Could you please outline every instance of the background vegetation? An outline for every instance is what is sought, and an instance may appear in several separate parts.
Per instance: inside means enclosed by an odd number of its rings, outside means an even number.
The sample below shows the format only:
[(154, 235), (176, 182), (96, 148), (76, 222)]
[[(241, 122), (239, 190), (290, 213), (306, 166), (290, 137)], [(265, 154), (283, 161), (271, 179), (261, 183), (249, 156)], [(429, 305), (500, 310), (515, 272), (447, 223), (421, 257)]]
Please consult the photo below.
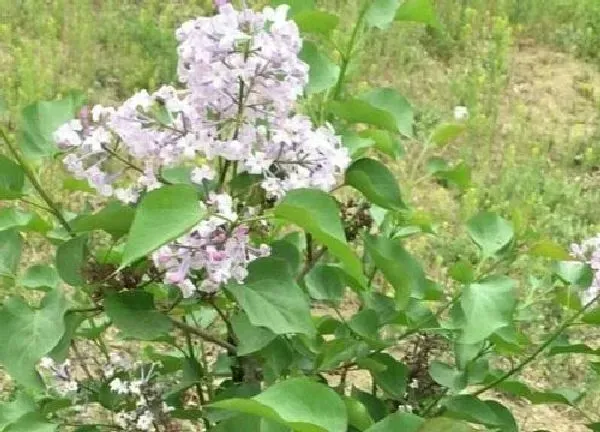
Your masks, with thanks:
[[(600, 231), (600, 121), (600, 2), (593, 0), (437, 0), (443, 30), (398, 26), (374, 39), (375, 43), (362, 48), (362, 61), (352, 65), (351, 84), (357, 91), (368, 84), (393, 86), (409, 98), (418, 112), (416, 139), (404, 142), (405, 154), (396, 166), (399, 181), (422, 212), (423, 220), (431, 221), (439, 236), (413, 243), (414, 251), (428, 260), (431, 270), (445, 268), (472, 253), (466, 235), (457, 227), (479, 209), (491, 209), (511, 220), (522, 238), (537, 241), (551, 240), (566, 245)], [(0, 0), (0, 98), (13, 114), (32, 101), (52, 98), (73, 88), (87, 90), (90, 102), (113, 103), (140, 88), (156, 88), (158, 83), (175, 81), (176, 47), (173, 31), (179, 23), (208, 9), (210, 0)], [(545, 367), (529, 371), (531, 381), (568, 386), (572, 379), (586, 374), (588, 405), (594, 413), (599, 405), (600, 378), (574, 361), (564, 364), (548, 359)], [(452, 119), (454, 106), (465, 105), (470, 112), (466, 133), (446, 148), (423, 151), (423, 145), (434, 125)], [(457, 186), (421, 180), (424, 172), (433, 168), (432, 156), (464, 161), (466, 168)], [(521, 419), (525, 430), (547, 429), (560, 430), (564, 416), (523, 407)], [(559, 318), (558, 313), (540, 303), (527, 312), (539, 316), (539, 328), (532, 328), (532, 339)], [(339, 11), (351, 23), (358, 10), (358, 0), (319, 0), (321, 6)], [(541, 282), (522, 278), (523, 295), (538, 300), (548, 294)], [(535, 268), (537, 260), (528, 258), (519, 264), (524, 268)], [(587, 343), (600, 335), (584, 334)], [(574, 430), (564, 419), (564, 430)], [(55, 173), (57, 167), (43, 167)]]

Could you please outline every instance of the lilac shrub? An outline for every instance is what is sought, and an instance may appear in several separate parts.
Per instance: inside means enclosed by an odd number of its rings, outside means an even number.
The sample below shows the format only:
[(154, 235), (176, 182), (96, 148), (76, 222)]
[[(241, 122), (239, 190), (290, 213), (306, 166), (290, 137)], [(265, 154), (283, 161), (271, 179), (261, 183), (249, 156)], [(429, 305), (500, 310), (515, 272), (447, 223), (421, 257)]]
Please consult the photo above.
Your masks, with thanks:
[[(594, 238), (572, 247), (571, 256), (557, 244), (515, 232), (509, 220), (485, 210), (466, 221), (465, 240), (457, 239), (457, 260), (431, 276), (411, 252), (412, 236), (424, 243), (441, 229), (406, 201), (396, 172), (387, 166), (403, 155), (403, 146), (419, 146), (411, 174), (460, 194), (472, 186), (469, 166), (447, 162), (436, 154), (470, 126), (468, 109), (459, 106), (424, 139), (410, 103), (392, 87), (357, 92), (349, 85), (354, 63), (369, 41), (397, 21), (414, 21), (442, 31), (429, 0), (363, 1), (350, 32), (341, 31), (340, 17), (304, 1), (290, 1), (290, 7), (276, 0), (259, 12), (224, 1), (214, 1), (214, 15), (187, 21), (176, 31), (179, 84), (138, 91), (118, 106), (87, 106), (77, 93), (25, 108), (17, 134), (2, 125), (0, 135), (9, 154), (0, 156), (0, 274), (14, 291), (0, 306), (0, 364), (13, 381), (14, 393), (0, 408), (0, 432), (97, 432), (106, 430), (179, 432), (184, 430), (314, 432), (461, 431), (518, 431), (510, 409), (485, 397), (490, 389), (537, 403), (562, 403), (580, 410), (585, 384), (570, 392), (530, 386), (518, 374), (541, 355), (598, 354), (596, 347), (567, 341), (573, 326), (600, 324), (600, 239)], [(77, 213), (66, 210), (38, 178), (37, 167), (54, 157), (65, 166), (65, 190), (86, 194), (87, 205)], [(536, 345), (525, 336), (531, 303), (545, 295), (555, 296), (564, 322)], [(55, 256), (52, 264), (20, 265), (24, 243), (34, 235), (44, 238)], [(513, 266), (525, 250), (529, 259), (559, 259), (552, 269), (528, 279), (511, 277)], [(580, 305), (568, 294), (581, 292)], [(587, 427), (599, 430), (591, 415)]]

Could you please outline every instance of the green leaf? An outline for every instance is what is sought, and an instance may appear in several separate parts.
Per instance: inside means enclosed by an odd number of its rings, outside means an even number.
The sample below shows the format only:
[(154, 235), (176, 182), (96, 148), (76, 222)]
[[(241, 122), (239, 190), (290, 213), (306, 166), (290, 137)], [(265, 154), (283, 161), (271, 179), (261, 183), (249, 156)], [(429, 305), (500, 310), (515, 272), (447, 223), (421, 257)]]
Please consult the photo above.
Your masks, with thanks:
[(588, 312), (582, 317), (582, 321), (588, 324), (600, 324), (600, 308), (595, 309)]
[(35, 402), (31, 397), (22, 391), (17, 393), (16, 397), (13, 401), (0, 404), (0, 431), (4, 431), (4, 428), (13, 423), (26, 414), (33, 412), (37, 409)]
[(385, 155), (387, 155), (396, 160), (403, 156), (406, 152), (404, 147), (398, 138), (396, 134), (388, 131), (373, 129), (368, 129), (360, 133), (360, 136), (372, 138), (375, 142), (375, 148)]
[(366, 407), (359, 401), (353, 398), (344, 396), (343, 399), (345, 404), (348, 415), (348, 421), (349, 425), (353, 427), (359, 431), (363, 431), (369, 428), (373, 424), (373, 420), (370, 415)]
[(467, 344), (474, 344), (484, 340), (498, 330), (511, 324), (513, 315), (516, 305), (515, 283), (512, 279), (502, 276), (493, 276), (476, 283), (471, 284), (464, 288), (460, 301), (460, 308), (463, 315), (460, 324), (462, 331), (460, 338), (460, 343)]
[(72, 226), (75, 232), (82, 233), (97, 230), (102, 230), (112, 235), (114, 239), (118, 239), (128, 233), (135, 215), (134, 209), (128, 206), (118, 202), (112, 201), (97, 213), (79, 216), (72, 222)]
[(271, 0), (270, 2), (272, 6), (286, 5), (290, 6), (290, 11), (288, 12), (288, 16), (293, 17), (299, 13), (305, 11), (309, 11), (315, 8), (315, 0)]
[(277, 338), (259, 353), (264, 360), (263, 373), (264, 371), (265, 381), (267, 384), (272, 383), (281, 377), (282, 373), (288, 369), (294, 360), (295, 353), (292, 349), (291, 344), (281, 338)]
[(22, 112), (20, 145), (25, 157), (33, 159), (39, 159), (45, 157), (52, 156), (59, 151), (53, 139), (53, 133), (61, 126), (75, 117), (78, 109), (83, 104), (82, 94), (73, 92), (63, 99), (52, 101), (41, 101), (26, 107)]
[(499, 429), (503, 432), (518, 432), (519, 429), (516, 421), (510, 410), (498, 402), (491, 400), (485, 401), (485, 403), (494, 413), (500, 423), (500, 427)]
[(127, 291), (108, 295), (105, 299), (104, 305), (106, 313), (110, 318), (115, 326), (120, 329), (125, 337), (142, 340), (154, 340), (167, 334), (172, 329), (172, 324), (168, 317), (155, 309), (153, 298), (151, 294), (143, 291)]
[(463, 134), (466, 129), (465, 124), (461, 123), (443, 123), (438, 125), (429, 138), (429, 142), (439, 147), (443, 147)]
[(368, 235), (365, 238), (365, 246), (371, 258), (384, 275), (387, 281), (394, 287), (397, 304), (402, 308), (406, 306), (410, 298), (413, 293), (422, 293), (427, 283), (424, 272), (417, 260), (408, 253), (402, 246), (399, 241), (380, 236), (376, 237)]
[(49, 423), (40, 413), (34, 412), (36, 413), (30, 413), (25, 415), (15, 422), (3, 430), (3, 432), (55, 432), (58, 428), (58, 424), (54, 423)]
[(375, 341), (379, 339), (378, 334), (380, 324), (378, 315), (376, 311), (371, 309), (363, 309), (352, 316), (352, 317), (348, 322), (348, 327), (357, 335), (369, 341)]
[(86, 318), (84, 314), (73, 312), (75, 311), (67, 311), (64, 317), (65, 326), (65, 330), (61, 339), (58, 343), (47, 355), (58, 362), (64, 362), (69, 355), (69, 351), (70, 349), (77, 330), (81, 324)]
[(452, 417), (468, 421), (468, 422), (481, 424), (489, 426), (497, 426), (502, 423), (497, 417), (493, 409), (490, 408), (487, 404), (476, 397), (469, 395), (459, 395), (446, 399), (444, 402), (448, 415)]
[(434, 381), (454, 392), (464, 389), (468, 384), (466, 376), (464, 372), (456, 369), (445, 363), (434, 361), (430, 363), (429, 373)]
[(123, 254), (121, 268), (126, 266), (154, 251), (164, 244), (177, 238), (189, 230), (201, 220), (204, 214), (200, 207), (194, 186), (181, 184), (164, 186), (159, 189), (149, 192), (141, 201), (137, 209)]
[(378, 370), (371, 370), (371, 373), (376, 383), (381, 389), (392, 397), (396, 399), (402, 400), (406, 392), (407, 382), (409, 371), (406, 365), (398, 361), (388, 354), (382, 353), (376, 353), (368, 357), (386, 366), (386, 369), (382, 371)]
[(374, 126), (392, 132), (397, 132), (397, 124), (393, 115), (383, 109), (379, 109), (366, 101), (358, 99), (349, 99), (342, 101), (332, 101), (329, 105), (329, 109), (333, 114), (351, 124), (365, 124)]
[(348, 168), (345, 174), (345, 183), (353, 187), (359, 191), (372, 203), (384, 208), (395, 210), (407, 209), (402, 199), (400, 189), (395, 176), (385, 165), (375, 159), (363, 158), (352, 163)]
[(213, 403), (213, 407), (254, 415), (287, 425), (297, 432), (347, 432), (348, 418), (345, 405), (340, 396), (327, 386), (315, 382), (307, 378), (295, 378), (277, 383), (251, 399), (229, 399)]
[(304, 41), (301, 51), (299, 55), (300, 59), (309, 65), (309, 81), (305, 91), (310, 94), (320, 93), (333, 87), (337, 82), (340, 71), (340, 67), (329, 59), (327, 55), (320, 51), (316, 44), (310, 41)]
[(316, 300), (337, 302), (341, 301), (343, 296), (346, 285), (343, 273), (340, 268), (333, 265), (321, 264), (317, 264), (305, 277), (304, 282), (310, 296)]
[(22, 196), (25, 182), (25, 174), (21, 167), (10, 159), (5, 156), (0, 154), (0, 200), (7, 200), (16, 199)]
[(386, 30), (394, 20), (396, 12), (401, 2), (400, 0), (374, 0), (365, 15), (365, 23), (371, 27), (376, 27), (382, 30)]
[(24, 211), (14, 207), (8, 207), (0, 210), (0, 231), (12, 228), (16, 228), (22, 232), (36, 232), (44, 234), (50, 230), (51, 226), (46, 222), (36, 213), (29, 211)]
[(244, 356), (260, 350), (266, 346), (275, 339), (276, 335), (271, 331), (265, 328), (252, 325), (246, 314), (241, 312), (239, 312), (231, 318), (231, 324), (235, 334), (239, 343), (237, 355)]
[(437, 418), (433, 418), (426, 420), (418, 430), (418, 432), (473, 432), (473, 429), (466, 423), (460, 420), (453, 419), (444, 417), (439, 417)]
[(318, 368), (323, 371), (333, 369), (339, 366), (341, 363), (349, 361), (367, 352), (369, 347), (366, 343), (358, 341), (354, 339), (338, 338), (327, 341), (322, 345), (318, 360)]
[(243, 414), (241, 415), (237, 415), (219, 423), (214, 428), (210, 429), (215, 432), (237, 432), (241, 431), (248, 432), (288, 432), (291, 430), (283, 425), (259, 417)]
[(556, 263), (555, 274), (568, 284), (584, 288), (588, 288), (592, 283), (594, 275), (594, 272), (588, 264), (577, 261), (564, 261)]
[(511, 224), (501, 217), (494, 213), (487, 212), (483, 212), (469, 220), (467, 224), (467, 230), (472, 239), (481, 249), (484, 257), (490, 257), (497, 253), (510, 243), (515, 235)]
[[(370, 427), (366, 432), (419, 432), (426, 421), (422, 418), (413, 414), (407, 413), (397, 412), (390, 415), (381, 421)], [(440, 430), (436, 432), (447, 432), (444, 430)]]
[(375, 144), (375, 140), (368, 137), (364, 137), (353, 132), (349, 131), (350, 132), (345, 132), (342, 136), (342, 142), (344, 146), (348, 149), (350, 156), (354, 159), (359, 157), (362, 155)]
[(583, 395), (582, 393), (571, 389), (557, 389), (549, 391), (536, 391), (532, 390), (525, 384), (519, 381), (513, 380), (508, 380), (498, 385), (498, 390), (508, 393), (512, 395), (522, 397), (534, 404), (557, 404), (574, 405), (580, 400)]
[(441, 25), (436, 15), (434, 6), (431, 0), (405, 0), (397, 11), (395, 18), (396, 21), (403, 21), (421, 23), (428, 25), (434, 28), (441, 28)]
[(10, 229), (5, 231), (0, 231), (0, 275), (5, 275), (14, 276), (16, 272), (21, 259), (23, 240), (20, 234), (14, 229)]
[(23, 276), (19, 280), (19, 284), (25, 288), (46, 290), (58, 287), (60, 280), (58, 273), (54, 267), (43, 265), (35, 265), (28, 268)]
[(65, 299), (59, 290), (55, 290), (48, 293), (44, 298), (39, 309), (33, 309), (20, 298), (14, 297), (5, 302), (0, 312), (0, 361), (4, 366), (9, 375), (19, 383), (30, 388), (38, 388), (41, 384), (39, 377), (34, 369), (39, 360), (48, 353), (56, 346), (62, 337), (65, 330), (64, 315), (68, 306)]
[(364, 280), (361, 270), (362, 266), (359, 259), (346, 242), (345, 234), (339, 216), (339, 210), (334, 199), (323, 191), (312, 189), (297, 189), (289, 192), (274, 210), (275, 216), (297, 225), (313, 235), (314, 239), (328, 247), (329, 253), (338, 258), (342, 263), (347, 273), (358, 281)]
[(297, 333), (311, 335), (316, 332), (311, 317), (309, 304), (303, 292), (290, 275), (273, 273), (272, 269), (281, 265), (278, 260), (267, 258), (260, 261), (269, 264), (262, 267), (261, 271), (254, 271), (251, 267), (249, 277), (244, 285), (233, 283), (228, 284), (226, 288), (236, 299), (254, 326), (264, 327), (276, 334), (284, 334)]
[(389, 88), (375, 89), (361, 96), (360, 99), (367, 102), (372, 106), (379, 110), (383, 111), (391, 116), (395, 123), (395, 130), (408, 137), (413, 137), (413, 132), (414, 116), (412, 107), (406, 98), (398, 93), (395, 89)]
[(449, 275), (455, 280), (462, 283), (466, 284), (470, 283), (474, 281), (474, 270), (471, 264), (466, 261), (458, 261), (450, 267), (449, 271)]
[(87, 236), (76, 237), (60, 245), (57, 250), (56, 255), (56, 266), (59, 275), (63, 281), (72, 286), (80, 286), (84, 284), (83, 269), (86, 260)]
[(551, 356), (561, 354), (573, 353), (595, 355), (600, 355), (600, 349), (594, 349), (589, 346), (585, 344), (568, 344), (566, 345), (555, 345), (550, 348), (548, 355)]
[(567, 250), (566, 250), (560, 245), (550, 240), (541, 240), (532, 246), (529, 250), (529, 254), (535, 256), (556, 260), (567, 261), (572, 258), (571, 257)]
[(381, 421), (388, 413), (387, 408), (383, 400), (380, 399), (368, 392), (361, 391), (361, 390), (353, 386), (351, 396), (359, 401), (367, 408), (372, 419), (377, 422)]
[(281, 239), (270, 244), (271, 248), (271, 257), (284, 261), (287, 265), (290, 273), (293, 276), (297, 276), (302, 267), (304, 257), (302, 252), (298, 246), (291, 241), (285, 239)]
[(337, 15), (327, 12), (319, 10), (304, 10), (294, 15), (294, 20), (298, 26), (301, 32), (327, 35), (333, 31), (337, 26), (339, 22), (339, 18)]
[(453, 167), (449, 167), (446, 169), (435, 172), (434, 175), (435, 178), (447, 181), (449, 183), (454, 185), (462, 191), (466, 190), (471, 184), (471, 168), (463, 162)]
[(63, 189), (70, 191), (79, 191), (83, 192), (94, 193), (96, 190), (89, 186), (89, 184), (86, 180), (82, 180), (71, 177), (68, 177), (63, 180)]

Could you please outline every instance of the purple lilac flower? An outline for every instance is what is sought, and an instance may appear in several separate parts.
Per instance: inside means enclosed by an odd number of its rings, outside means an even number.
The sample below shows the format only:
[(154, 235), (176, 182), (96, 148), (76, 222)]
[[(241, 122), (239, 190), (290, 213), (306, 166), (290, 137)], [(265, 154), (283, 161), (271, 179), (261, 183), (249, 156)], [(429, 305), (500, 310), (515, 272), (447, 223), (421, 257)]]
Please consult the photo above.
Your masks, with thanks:
[[(95, 106), (84, 115), (61, 126), (53, 135), (59, 146), (68, 153), (64, 158), (65, 167), (78, 179), (84, 179), (100, 194), (133, 205), (144, 192), (163, 187), (161, 173), (166, 169), (184, 164), (191, 167), (191, 181), (200, 185), (217, 177), (216, 160), (236, 161), (237, 170), (263, 176), (261, 186), (271, 198), (281, 199), (289, 190), (304, 188), (332, 189), (350, 161), (347, 151), (330, 125), (315, 128), (309, 118), (297, 112), (297, 103), (308, 81), (308, 66), (298, 57), (302, 44), (297, 25), (287, 18), (288, 6), (268, 7), (259, 13), (249, 9), (237, 10), (227, 1), (217, 0), (218, 13), (211, 17), (201, 17), (183, 24), (177, 31), (179, 63), (178, 73), (183, 89), (165, 85), (152, 94), (142, 89), (117, 108)], [(153, 256), (156, 266), (165, 271), (165, 282), (178, 285), (187, 298), (197, 290), (213, 291), (231, 280), (243, 282), (248, 262), (265, 254), (266, 247), (253, 248), (243, 226), (236, 227), (238, 217), (234, 210), (240, 204), (225, 194), (212, 194), (202, 206), (209, 208), (210, 216), (186, 235), (156, 252)], [(192, 278), (200, 269), (206, 276), (201, 282)]]

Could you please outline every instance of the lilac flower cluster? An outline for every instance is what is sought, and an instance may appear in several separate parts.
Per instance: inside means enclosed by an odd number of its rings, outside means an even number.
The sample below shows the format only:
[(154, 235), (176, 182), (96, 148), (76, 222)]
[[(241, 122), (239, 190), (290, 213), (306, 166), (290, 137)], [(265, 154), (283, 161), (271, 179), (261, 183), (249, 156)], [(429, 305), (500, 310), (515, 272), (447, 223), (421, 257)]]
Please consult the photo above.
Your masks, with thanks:
[(573, 257), (590, 265), (594, 273), (593, 280), (591, 286), (581, 293), (581, 298), (583, 303), (586, 304), (592, 301), (600, 295), (600, 234), (584, 241), (580, 244), (573, 244), (571, 247), (571, 253)]
[(258, 13), (249, 9), (237, 10), (230, 4), (220, 2), (216, 16), (198, 18), (183, 24), (176, 33), (179, 43), (178, 75), (184, 89), (166, 86), (153, 93), (140, 91), (117, 108), (96, 106), (92, 110), (60, 127), (54, 135), (59, 146), (68, 152), (63, 161), (75, 177), (85, 180), (103, 196), (116, 198), (126, 203), (136, 203), (143, 193), (164, 186), (164, 169), (183, 165), (192, 168), (190, 181), (200, 185), (219, 184), (206, 205), (219, 208), (217, 212), (181, 239), (163, 248), (154, 255), (156, 265), (167, 272), (165, 282), (179, 285), (186, 296), (192, 295), (198, 284), (191, 273), (203, 270), (205, 278), (197, 288), (212, 291), (229, 280), (243, 281), (248, 261), (265, 253), (264, 247), (256, 250), (250, 246), (247, 230), (226, 214), (244, 203), (240, 197), (236, 202), (222, 191), (223, 180), (245, 172), (263, 177), (260, 183), (269, 198), (280, 199), (289, 190), (310, 187), (330, 191), (336, 184), (336, 176), (342, 173), (350, 162), (347, 150), (329, 124), (315, 128), (309, 118), (297, 112), (297, 102), (308, 80), (308, 66), (298, 58), (302, 43), (296, 23), (286, 18), (288, 6), (268, 7)]
[(79, 385), (77, 381), (73, 376), (71, 370), (71, 361), (68, 359), (61, 363), (57, 363), (52, 359), (48, 357), (43, 357), (40, 362), (40, 369), (50, 372), (53, 380), (53, 389), (62, 397), (75, 393), (79, 389)]
[[(111, 352), (106, 363), (99, 372), (99, 379), (106, 382), (111, 391), (121, 396), (126, 403), (122, 403), (124, 407), (135, 407), (135, 409), (127, 408), (117, 413), (114, 417), (115, 424), (121, 429), (128, 431), (148, 431), (155, 430), (155, 424), (161, 424), (168, 420), (168, 415), (173, 409), (162, 400), (161, 396), (164, 391), (155, 379), (155, 371), (157, 364), (144, 365), (140, 362), (132, 362), (127, 355), (123, 353)], [(76, 397), (78, 390), (85, 389), (85, 383), (78, 381), (71, 372), (71, 363), (68, 359), (63, 363), (57, 364), (49, 357), (41, 359), (40, 368), (52, 372), (52, 387), (59, 395)]]
[(196, 292), (196, 283), (190, 278), (192, 270), (196, 273), (204, 271), (203, 279), (198, 287), (205, 292), (215, 292), (221, 284), (233, 279), (239, 283), (243, 282), (247, 274), (246, 268), (248, 263), (259, 257), (268, 255), (270, 251), (269, 247), (265, 245), (255, 248), (250, 245), (248, 228), (243, 225), (236, 226), (231, 233), (227, 232), (226, 226), (227, 222), (235, 222), (239, 216), (232, 210), (233, 201), (229, 195), (211, 193), (209, 200), (209, 205), (213, 213), (208, 219), (202, 221), (189, 233), (174, 242), (164, 246), (152, 255), (155, 265), (158, 269), (166, 271), (165, 281), (170, 284), (177, 285), (181, 290), (184, 297), (189, 298)]

